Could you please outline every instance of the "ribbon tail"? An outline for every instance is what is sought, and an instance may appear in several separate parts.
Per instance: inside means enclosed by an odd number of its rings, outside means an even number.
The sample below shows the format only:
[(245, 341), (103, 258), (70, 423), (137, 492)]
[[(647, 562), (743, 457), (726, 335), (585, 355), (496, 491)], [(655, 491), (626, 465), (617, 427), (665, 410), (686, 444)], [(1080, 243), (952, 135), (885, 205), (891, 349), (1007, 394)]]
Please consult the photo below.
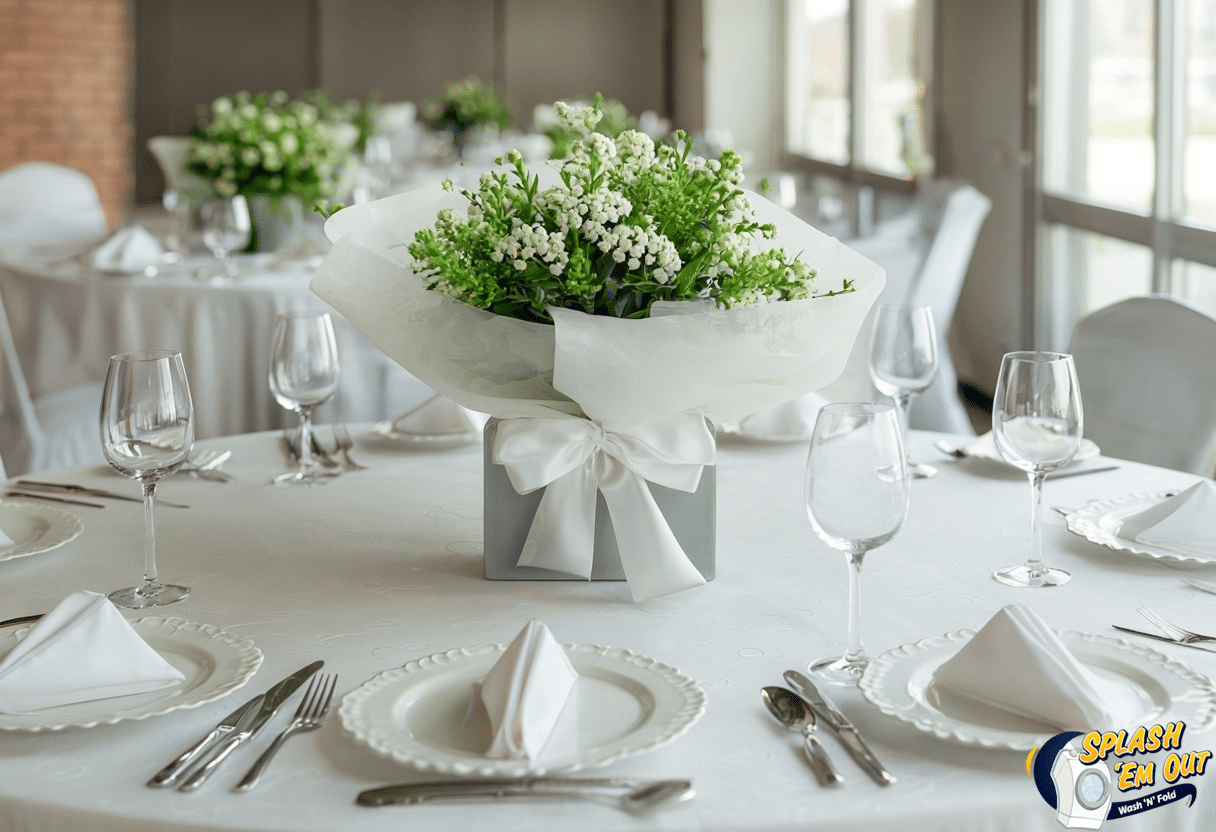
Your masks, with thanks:
[(589, 581), (593, 567), (595, 524), (598, 481), (590, 462), (572, 470), (550, 483), (546, 488), (532, 522), (517, 565), (543, 568), (574, 575)]
[(706, 580), (688, 558), (655, 501), (644, 479), (630, 471), (625, 471), (604, 479), (599, 486), (605, 498), (612, 521), (622, 565), (634, 602), (638, 603), (704, 585)]

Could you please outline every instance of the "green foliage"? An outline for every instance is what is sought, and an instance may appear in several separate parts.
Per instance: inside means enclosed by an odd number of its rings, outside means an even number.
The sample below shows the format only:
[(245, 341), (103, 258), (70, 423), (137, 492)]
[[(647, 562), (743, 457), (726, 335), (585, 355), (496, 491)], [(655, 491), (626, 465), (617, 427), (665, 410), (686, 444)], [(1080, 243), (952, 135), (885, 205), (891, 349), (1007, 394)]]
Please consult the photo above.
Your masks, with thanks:
[(459, 132), (473, 126), (495, 124), (500, 128), (505, 128), (512, 123), (512, 114), (493, 88), (475, 77), (449, 83), (440, 97), (426, 101), (421, 109), (420, 120), (433, 131), (453, 127)]

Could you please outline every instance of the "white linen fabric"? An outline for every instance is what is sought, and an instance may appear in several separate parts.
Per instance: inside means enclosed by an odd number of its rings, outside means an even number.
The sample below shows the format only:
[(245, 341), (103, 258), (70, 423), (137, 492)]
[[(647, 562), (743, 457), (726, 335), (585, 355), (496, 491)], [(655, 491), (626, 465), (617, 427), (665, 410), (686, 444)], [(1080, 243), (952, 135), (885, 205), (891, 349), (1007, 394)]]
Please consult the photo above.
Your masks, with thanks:
[(705, 584), (705, 579), (686, 555), (653, 498), (646, 481), (690, 493), (697, 489), (704, 466), (715, 463), (715, 440), (702, 416), (688, 414), (634, 426), (624, 432), (613, 432), (590, 420), (573, 417), (507, 419), (499, 423), (492, 455), (493, 462), (504, 466), (516, 491), (524, 495), (545, 487), (517, 565), (547, 568), (589, 579), (593, 568), (597, 492), (603, 494), (613, 522), (623, 570), (635, 601), (640, 602)]
[(935, 684), (977, 700), (1064, 729), (1087, 731), (1120, 727), (1134, 710), (1135, 696), (1123, 683), (1102, 678), (1078, 661), (1053, 629), (1033, 610), (1023, 604), (1010, 604), (999, 610), (955, 655), (940, 666), (933, 674)]
[(142, 639), (104, 594), (82, 590), (70, 594), (34, 625), (28, 634), (0, 662), (0, 713), (25, 713), (61, 705), (159, 690), (181, 684), (185, 675), (166, 661)]
[(434, 395), (426, 401), (402, 415), (394, 419), (392, 423), (394, 430), (406, 434), (433, 436), (442, 436), (456, 434), (464, 434), (481, 430), (486, 420), (485, 415), (473, 412), (440, 395)]
[(1202, 554), (1211, 554), (1216, 548), (1216, 481), (1202, 480), (1186, 490), (1147, 509), (1124, 519), (1118, 529), (1117, 536), (1128, 540), (1161, 545)]
[(102, 272), (126, 274), (142, 272), (149, 267), (159, 265), (165, 253), (164, 248), (158, 239), (140, 225), (133, 225), (121, 229), (95, 249), (90, 258), (92, 265)]
[(496, 758), (524, 758), (535, 760), (553, 732), (578, 679), (578, 674), (546, 625), (534, 618), (522, 629), (487, 675), (481, 685), (481, 697), (489, 715), (494, 738), (485, 756)]
[(746, 417), (738, 423), (738, 432), (743, 435), (766, 439), (810, 439), (819, 411), (829, 401), (819, 393), (812, 392), (787, 402), (770, 407)]

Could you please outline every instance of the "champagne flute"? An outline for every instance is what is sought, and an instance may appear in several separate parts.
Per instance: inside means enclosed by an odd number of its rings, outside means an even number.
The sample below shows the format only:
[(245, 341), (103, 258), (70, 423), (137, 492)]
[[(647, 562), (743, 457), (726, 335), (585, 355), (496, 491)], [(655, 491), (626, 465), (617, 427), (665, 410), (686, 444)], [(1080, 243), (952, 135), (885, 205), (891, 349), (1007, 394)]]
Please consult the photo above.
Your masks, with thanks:
[(1003, 357), (994, 398), (993, 417), (993, 436), (1000, 455), (1009, 463), (1027, 472), (1031, 483), (1031, 531), (1030, 552), (1026, 563), (995, 570), (993, 577), (1004, 584), (1019, 587), (1059, 586), (1071, 579), (1065, 570), (1047, 567), (1042, 560), (1041, 520), (1042, 482), (1047, 473), (1070, 462), (1080, 447), (1083, 429), (1083, 415), (1078, 381), (1072, 356), (1061, 352), (1010, 352)]
[(820, 659), (809, 666), (812, 676), (834, 683), (851, 684), (857, 682), (869, 661), (861, 641), (860, 576), (865, 553), (890, 541), (902, 526), (907, 516), (910, 494), (910, 477), (896, 412), (891, 405), (872, 403), (840, 403), (823, 406), (818, 416), (811, 439), (805, 474), (805, 503), (810, 521), (817, 535), (831, 547), (846, 553), (849, 570), (849, 615), (847, 649), (843, 656)]
[(180, 352), (173, 351), (149, 351), (118, 355), (110, 359), (101, 406), (100, 427), (103, 452), (110, 465), (121, 474), (142, 484), (144, 503), (145, 531), (145, 565), (142, 585), (110, 592), (109, 599), (118, 606), (137, 609), (170, 604), (188, 597), (190, 588), (159, 582), (156, 563), (154, 513), (156, 483), (175, 473), (190, 454), (194, 438), (192, 401)]
[(326, 482), (338, 472), (323, 470), (316, 466), (312, 453), (312, 410), (332, 397), (338, 389), (339, 366), (336, 343), (330, 314), (322, 312), (282, 313), (278, 318), (273, 335), (270, 358), (269, 385), (276, 400), (284, 408), (298, 412), (300, 416), (300, 428), (298, 438), (299, 470), (279, 475), (273, 481), (279, 485), (314, 485)]
[(201, 207), (200, 211), (203, 228), (203, 242), (220, 264), (222, 278), (236, 277), (237, 271), (231, 260), (231, 253), (243, 249), (249, 242), (252, 231), (252, 225), (247, 201), (243, 195), (238, 194), (231, 197), (210, 200)]
[[(879, 392), (891, 397), (895, 403), (905, 440), (909, 429), (909, 409), (912, 398), (927, 389), (931, 383), (938, 367), (937, 339), (931, 308), (927, 306), (883, 305), (878, 308), (872, 332), (869, 365), (871, 379)], [(924, 463), (916, 463), (908, 459), (908, 469), (914, 478), (927, 478), (937, 475), (937, 469)]]

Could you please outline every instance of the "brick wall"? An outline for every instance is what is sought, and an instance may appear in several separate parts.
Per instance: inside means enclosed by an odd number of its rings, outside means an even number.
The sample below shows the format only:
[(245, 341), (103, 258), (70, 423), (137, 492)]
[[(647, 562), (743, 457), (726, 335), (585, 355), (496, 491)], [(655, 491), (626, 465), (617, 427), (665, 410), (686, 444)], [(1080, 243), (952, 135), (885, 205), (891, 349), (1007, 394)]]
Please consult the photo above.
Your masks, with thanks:
[(0, 171), (26, 161), (51, 161), (90, 174), (99, 192), (111, 226), (115, 226), (132, 204), (133, 180), (132, 153), (132, 33), (130, 0), (0, 0)]

